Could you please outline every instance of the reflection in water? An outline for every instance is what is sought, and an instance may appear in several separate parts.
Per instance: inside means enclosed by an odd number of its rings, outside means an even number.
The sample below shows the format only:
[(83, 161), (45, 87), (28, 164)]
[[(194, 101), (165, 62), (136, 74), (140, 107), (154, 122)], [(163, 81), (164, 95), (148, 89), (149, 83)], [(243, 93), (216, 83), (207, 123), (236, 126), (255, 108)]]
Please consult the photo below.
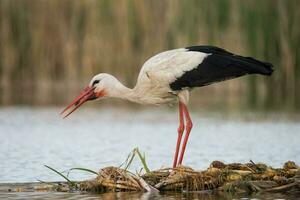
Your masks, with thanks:
[(11, 199), (15, 200), (24, 199), (69, 199), (98, 200), (96, 199), (107, 200), (131, 199), (133, 200), (137, 199), (146, 200), (159, 200), (163, 199), (170, 200), (185, 199), (189, 200), (193, 199), (204, 200), (226, 200), (239, 199), (243, 200), (274, 199), (296, 199), (300, 197), (296, 195), (274, 193), (270, 193), (250, 195), (242, 194), (233, 195), (221, 193), (204, 193), (198, 192), (180, 193), (172, 192), (157, 194), (142, 193), (128, 192), (108, 193), (98, 194), (87, 194), (75, 192), (73, 193), (53, 193), (33, 192), (19, 193), (0, 193), (0, 199)]

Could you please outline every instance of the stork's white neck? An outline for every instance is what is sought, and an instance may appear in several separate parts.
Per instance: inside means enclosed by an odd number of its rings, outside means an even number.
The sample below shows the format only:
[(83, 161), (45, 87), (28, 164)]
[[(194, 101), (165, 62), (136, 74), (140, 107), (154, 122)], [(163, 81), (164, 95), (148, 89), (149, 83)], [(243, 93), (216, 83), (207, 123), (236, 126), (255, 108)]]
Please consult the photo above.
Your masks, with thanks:
[(100, 92), (103, 87), (105, 94), (106, 92), (106, 97), (110, 97), (119, 98), (130, 101), (142, 104), (162, 104), (167, 103), (176, 99), (174, 95), (173, 95), (169, 92), (168, 88), (160, 87), (162, 88), (153, 87), (149, 86), (149, 82), (145, 82), (137, 81), (137, 82), (136, 86), (132, 89), (129, 88), (123, 85), (119, 80), (112, 76), (107, 74), (105, 74), (105, 76), (99, 83), (98, 89)]
[(132, 89), (127, 87), (123, 85), (120, 81), (116, 80), (113, 87), (109, 88), (108, 92), (108, 96), (110, 97), (119, 98), (134, 102), (140, 102), (140, 99), (138, 93), (135, 89), (136, 88)]

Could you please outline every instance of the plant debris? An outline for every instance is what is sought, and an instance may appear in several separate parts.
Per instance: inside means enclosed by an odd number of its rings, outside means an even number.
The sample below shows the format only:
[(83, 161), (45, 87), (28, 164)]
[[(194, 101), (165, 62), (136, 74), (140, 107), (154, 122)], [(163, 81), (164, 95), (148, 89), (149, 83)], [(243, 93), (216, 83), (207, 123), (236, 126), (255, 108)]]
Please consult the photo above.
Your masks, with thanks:
[[(202, 171), (198, 171), (186, 166), (180, 166), (176, 168), (164, 168), (153, 171), (134, 173), (128, 171), (128, 162), (124, 168), (120, 167), (106, 167), (97, 172), (83, 168), (73, 168), (68, 171), (79, 170), (97, 175), (94, 179), (83, 181), (71, 181), (68, 177), (69, 172), (65, 175), (51, 167), (45, 166), (49, 169), (64, 178), (67, 182), (45, 182), (41, 181), (38, 183), (20, 183), (0, 184), (0, 192), (26, 192), (30, 191), (41, 192), (41, 191), (68, 192), (74, 191), (99, 193), (106, 192), (120, 192), (125, 191), (148, 192), (154, 193), (167, 191), (190, 192), (200, 191), (201, 192), (214, 192), (237, 193), (276, 192), (294, 194), (300, 195), (300, 168), (295, 162), (289, 161), (284, 164), (282, 168), (274, 168), (262, 163), (255, 163), (251, 161), (245, 164), (237, 163), (226, 164), (220, 161), (213, 161), (207, 169)], [(130, 164), (133, 160), (129, 157), (128, 160)], [(145, 162), (145, 155), (141, 157)]]
[(181, 166), (174, 168), (164, 168), (159, 170), (147, 172), (142, 175), (136, 175), (124, 169), (113, 167), (108, 167), (100, 170), (97, 178), (87, 181), (81, 182), (79, 187), (81, 190), (94, 192), (121, 191), (148, 191), (152, 189), (154, 191), (220, 191), (235, 193), (233, 192), (245, 192), (249, 193), (260, 192), (268, 192), (291, 191), (300, 192), (300, 169), (294, 162), (290, 161), (286, 162), (282, 168), (276, 169), (261, 163), (256, 164), (252, 161), (245, 164), (237, 163), (225, 164), (219, 161), (214, 161), (207, 170), (201, 171), (196, 171), (189, 167)]

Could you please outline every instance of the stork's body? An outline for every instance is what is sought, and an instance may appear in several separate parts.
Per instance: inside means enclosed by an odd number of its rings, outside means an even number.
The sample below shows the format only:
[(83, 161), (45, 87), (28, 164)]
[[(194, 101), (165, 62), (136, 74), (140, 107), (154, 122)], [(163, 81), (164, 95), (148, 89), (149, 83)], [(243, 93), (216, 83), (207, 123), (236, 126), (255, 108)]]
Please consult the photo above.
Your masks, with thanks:
[[(262, 62), (252, 58), (235, 55), (220, 48), (211, 46), (195, 46), (191, 47), (176, 49), (163, 52), (156, 55), (145, 62), (139, 74), (136, 86), (132, 89), (126, 87), (111, 75), (103, 73), (96, 75), (91, 81), (89, 85), (62, 113), (74, 106), (76, 106), (66, 114), (65, 117), (70, 114), (82, 104), (86, 101), (106, 97), (114, 97), (124, 99), (142, 104), (166, 104), (178, 100), (179, 106), (179, 119), (178, 136), (174, 158), (173, 167), (182, 164), (184, 154), (189, 135), (193, 125), (187, 107), (189, 99), (189, 92), (195, 87), (199, 87), (211, 84), (217, 82), (249, 74), (254, 74), (271, 75), (273, 71), (271, 63)], [(184, 130), (187, 130), (182, 144), (181, 143)], [(178, 156), (181, 144), (182, 145), (181, 151), (178, 161)]]

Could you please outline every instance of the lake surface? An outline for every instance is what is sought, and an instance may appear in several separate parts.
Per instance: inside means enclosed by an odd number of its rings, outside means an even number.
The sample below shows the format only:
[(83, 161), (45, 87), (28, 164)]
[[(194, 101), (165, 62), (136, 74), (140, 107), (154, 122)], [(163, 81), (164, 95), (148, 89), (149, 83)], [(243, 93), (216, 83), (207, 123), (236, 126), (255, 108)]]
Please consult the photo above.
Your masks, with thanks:
[[(177, 112), (166, 109), (156, 108), (141, 111), (121, 109), (90, 108), (78, 110), (68, 118), (63, 120), (59, 116), (60, 109), (1, 108), (0, 115), (0, 182), (30, 182), (39, 180), (48, 181), (62, 181), (60, 177), (43, 166), (45, 164), (62, 171), (75, 167), (85, 167), (96, 171), (103, 167), (111, 166), (118, 166), (123, 163), (132, 149), (137, 147), (146, 154), (147, 161), (150, 169), (155, 169), (171, 166), (176, 142), (178, 121)], [(191, 113), (194, 124), (183, 163), (196, 169), (206, 169), (213, 160), (220, 160), (226, 162), (247, 162), (251, 159), (255, 162), (264, 162), (276, 167), (281, 167), (288, 159), (300, 164), (300, 150), (299, 146), (300, 136), (300, 123), (296, 120), (290, 121), (275, 114), (268, 117), (258, 117), (254, 114), (247, 114), (248, 117), (227, 117), (221, 114), (205, 114)], [(93, 175), (74, 171), (68, 176), (75, 181), (94, 177)], [(139, 170), (143, 165), (136, 159), (130, 168), (132, 171)]]
[(257, 194), (245, 197), (245, 195), (241, 194), (234, 195), (224, 194), (218, 194), (196, 193), (197, 192), (191, 193), (179, 193), (174, 192), (158, 194), (141, 193), (131, 192), (108, 193), (98, 194), (85, 194), (74, 192), (76, 193), (53, 193), (47, 192), (49, 193), (43, 192), (20, 192), (18, 193), (0, 193), (0, 199), (12, 199), (16, 200), (33, 199), (57, 199), (66, 200), (64, 199), (71, 200), (77, 199), (90, 200), (98, 200), (102, 199), (111, 200), (129, 199), (133, 200), (137, 199), (146, 200), (177, 200), (182, 199), (189, 200), (193, 199), (202, 200), (255, 200), (298, 200), (299, 196), (292, 195), (288, 195), (276, 193), (274, 194), (270, 193), (262, 194)]

